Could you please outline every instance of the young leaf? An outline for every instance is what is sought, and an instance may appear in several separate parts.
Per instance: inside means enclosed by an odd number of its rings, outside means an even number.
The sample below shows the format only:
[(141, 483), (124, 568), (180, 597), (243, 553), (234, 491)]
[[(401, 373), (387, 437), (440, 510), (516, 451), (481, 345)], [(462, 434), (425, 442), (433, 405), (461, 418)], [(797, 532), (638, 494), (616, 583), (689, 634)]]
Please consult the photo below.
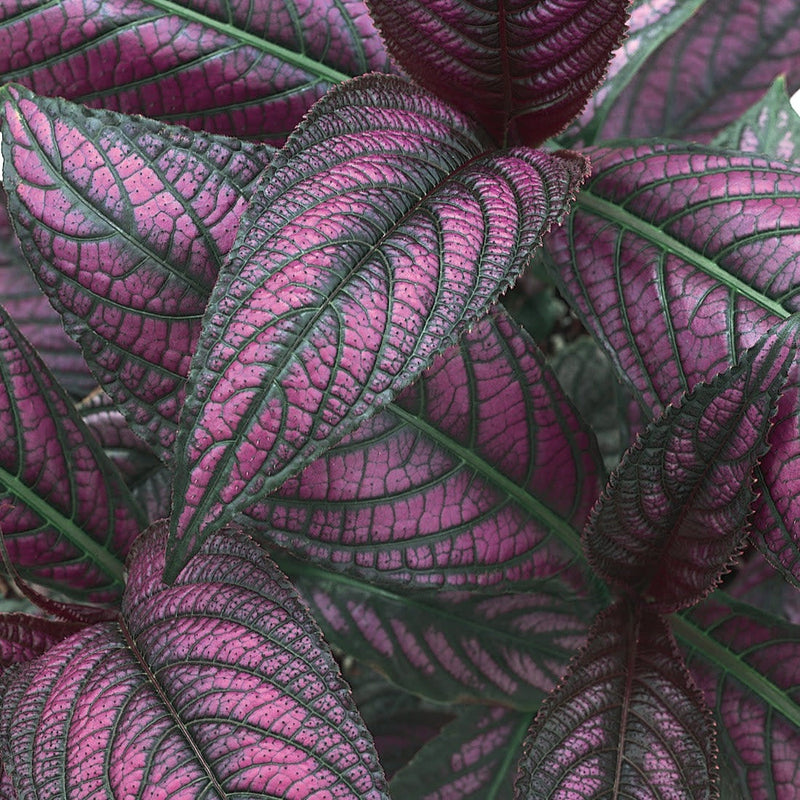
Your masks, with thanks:
[(800, 628), (781, 621), (718, 593), (687, 615), (673, 618), (674, 630), (687, 656), (690, 670), (720, 722), (718, 742), (722, 760), (730, 765), (741, 781), (742, 795), (750, 800), (767, 800), (797, 798), (800, 784)]
[(361, 0), (313, 0), (301, 3), (284, 0), (230, 0), (221, 5), (201, 0), (124, 0), (110, 4), (101, 0), (67, 0), (57, 3), (0, 3), (0, 72), (6, 81), (17, 81), (38, 92), (127, 113), (138, 113), (216, 133), (281, 141), (329, 86), (355, 74), (387, 68), (387, 54)]
[(484, 318), (456, 345), (437, 358), (417, 383), (299, 474), (285, 482), (273, 496), (243, 512), (259, 537), (316, 563), (384, 584), (426, 587), (504, 586), (508, 590), (557, 575), (579, 591), (586, 586), (586, 571), (575, 562), (580, 550), (580, 532), (600, 489), (602, 469), (592, 435), (565, 398), (537, 347), (501, 308)]
[(171, 588), (160, 583), (167, 531), (157, 526), (138, 542), (130, 561), (130, 575), (119, 623), (97, 624), (53, 647), (37, 661), (9, 670), (2, 679), (3, 692), (0, 704), (0, 755), (18, 794), (43, 800), (69, 800), (151, 796), (166, 792), (175, 800), (203, 797), (338, 798), (349, 800), (389, 799), (372, 743), (321, 635), (284, 577), (253, 543), (242, 535), (212, 536)]
[[(738, 118), (763, 95), (777, 76), (785, 72), (791, 92), (800, 87), (800, 28), (796, 25), (800, 11), (800, 0), (785, 0), (769, 3), (754, 3), (749, 0), (707, 0), (701, 3), (676, 3), (683, 17), (680, 28), (669, 31), (669, 35), (637, 70), (625, 73), (625, 87), (593, 112), (602, 118), (591, 121), (592, 135), (585, 140), (594, 142), (622, 137), (651, 137), (680, 138), (708, 142), (726, 126)], [(662, 5), (661, 0), (651, 0), (645, 5), (653, 8)], [(668, 15), (664, 23), (672, 29), (673, 16)]]
[(195, 357), (177, 445), (175, 504), (168, 575), (172, 578), (203, 537), (267, 495), (391, 399), (418, 376), (433, 357), (466, 331), (523, 269), (543, 233), (561, 218), (584, 176), (586, 165), (580, 156), (519, 149), (486, 153), (471, 123), (441, 101), (399, 79), (367, 75), (329, 93), (298, 128), (266, 174), (243, 219), (235, 247), (212, 294)]
[(53, 305), (62, 313), (67, 332), (79, 342), (100, 384), (126, 412), (134, 430), (149, 442), (164, 461), (170, 457), (189, 359), (199, 334), (200, 319), (223, 258), (233, 242), (249, 188), (272, 157), (272, 149), (104, 111), (92, 111), (57, 98), (40, 98), (22, 87), (9, 86), (1, 91), (4, 181), (9, 194), (9, 207), (24, 253)]
[(419, 83), (481, 122), (495, 142), (536, 145), (563, 129), (584, 106), (605, 72), (612, 53), (619, 43), (625, 27), (627, 2), (620, 0), (580, 0), (566, 4), (551, 0), (513, 0), (466, 2), (462, 0), (366, 0), (393, 56)]
[(508, 800), (522, 742), (531, 721), (531, 714), (497, 707), (474, 707), (466, 710), (437, 737), (425, 745), (407, 767), (398, 772), (391, 782), (392, 797), (420, 800)]
[(588, 645), (572, 665), (562, 684), (544, 703), (530, 731), (516, 784), (515, 800), (547, 800), (566, 797), (607, 799), (666, 797), (715, 799), (716, 757), (713, 722), (700, 693), (691, 680), (663, 617), (649, 610), (620, 603), (601, 613), (591, 630)]
[(753, 469), (765, 450), (770, 421), (790, 363), (796, 358), (796, 326), (789, 322), (746, 353), (737, 365), (707, 384), (698, 385), (679, 406), (672, 406), (649, 427), (626, 454), (596, 506), (583, 536), (589, 560), (605, 579), (630, 594), (644, 596), (662, 613), (688, 607), (709, 593), (744, 545), (746, 523), (754, 496), (752, 489)]
[(767, 93), (741, 117), (726, 128), (714, 139), (713, 145), (753, 153), (760, 153), (785, 161), (800, 164), (800, 117), (792, 107), (788, 96), (785, 76), (779, 76), (773, 83)]
[(528, 711), (537, 709), (542, 699), (556, 684), (576, 648), (585, 640), (589, 622), (599, 606), (596, 600), (576, 596), (555, 580), (521, 594), (485, 595), (466, 592), (430, 593), (409, 593), (374, 586), (366, 580), (357, 581), (298, 562), (280, 560), (320, 624), (327, 640), (362, 662), (372, 666), (408, 692), (439, 702), (492, 702)]
[(121, 477), (81, 421), (68, 396), (60, 388), (37, 355), (0, 306), (0, 529), (11, 559), (23, 577), (35, 583), (54, 586), (73, 597), (94, 602), (111, 602), (121, 595), (124, 557), (144, 522)]

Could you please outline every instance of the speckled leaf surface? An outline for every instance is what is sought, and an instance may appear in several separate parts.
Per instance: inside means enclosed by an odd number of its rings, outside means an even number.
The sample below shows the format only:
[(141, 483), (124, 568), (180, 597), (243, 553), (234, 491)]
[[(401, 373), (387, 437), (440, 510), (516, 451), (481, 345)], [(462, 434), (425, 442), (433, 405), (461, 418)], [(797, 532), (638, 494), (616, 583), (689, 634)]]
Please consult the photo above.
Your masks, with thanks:
[(54, 620), (23, 613), (0, 614), (0, 674), (8, 667), (14, 664), (30, 661), (39, 656), (52, 646), (75, 632), (80, 625), (74, 623)]
[(510, 800), (516, 765), (521, 755), (521, 745), (531, 721), (531, 714), (498, 707), (474, 707), (466, 710), (453, 722), (443, 729), (440, 735), (425, 745), (407, 767), (397, 773), (391, 783), (392, 796), (398, 798), (418, 798), (422, 800)]
[(586, 573), (580, 563), (580, 532), (600, 489), (602, 469), (592, 435), (569, 404), (537, 348), (524, 331), (499, 307), (446, 352), (392, 403), (299, 474), (285, 482), (271, 498), (244, 511), (262, 538), (323, 566), (386, 585), (419, 587), (524, 586), (530, 581), (560, 576), (578, 591), (585, 586)]
[(593, 625), (588, 643), (559, 687), (544, 703), (526, 739), (515, 790), (515, 800), (548, 800), (567, 797), (572, 800), (674, 797), (708, 800), (719, 796), (713, 789), (716, 771), (713, 721), (698, 689), (692, 682), (664, 618), (653, 612), (619, 603), (602, 613)]
[(9, 207), (25, 255), (54, 306), (61, 312), (67, 332), (77, 340), (102, 386), (126, 412), (135, 430), (152, 444), (161, 458), (169, 459), (190, 356), (200, 331), (200, 319), (224, 256), (233, 242), (249, 188), (271, 159), (272, 149), (103, 111), (92, 111), (60, 99), (41, 98), (20, 87), (8, 87), (1, 93), (4, 182), (9, 192)]
[[(726, 762), (738, 778), (742, 796), (754, 800), (797, 800), (800, 796), (800, 627), (792, 625), (718, 593), (685, 616), (674, 618), (674, 629), (687, 658), (690, 671), (720, 723), (718, 737), (720, 760)], [(697, 635), (702, 635), (706, 641), (700, 643)]]
[(543, 233), (561, 218), (584, 176), (585, 160), (573, 154), (548, 154), (523, 148), (487, 153), (472, 124), (437, 98), (399, 79), (368, 75), (328, 94), (293, 135), (270, 168), (244, 216), (236, 244), (209, 301), (182, 415), (177, 450), (172, 574), (208, 533), (261, 499), (324, 452), (418, 377), (433, 357), (465, 332), (524, 268)]
[[(548, 250), (561, 291), (609, 353), (621, 377), (629, 383), (645, 408), (655, 415), (700, 381), (705, 381), (732, 364), (769, 329), (798, 310), (797, 297), (800, 284), (796, 255), (800, 242), (800, 173), (787, 164), (759, 156), (677, 144), (640, 143), (590, 151), (594, 170), (568, 222), (549, 236)], [(773, 446), (761, 464), (763, 493), (754, 522), (757, 543), (790, 580), (800, 581), (799, 531), (800, 508), (797, 463), (800, 453), (796, 367), (790, 371), (790, 387), (780, 401), (770, 441)]]
[(0, 754), (19, 795), (40, 800), (74, 800), (156, 795), (172, 798), (241, 797), (316, 800), (341, 797), (350, 800), (389, 800), (371, 740), (318, 630), (283, 575), (248, 538), (232, 534), (210, 538), (171, 588), (159, 582), (164, 563), (165, 531), (157, 527), (136, 544), (119, 621), (95, 625), (55, 646), (36, 662), (9, 670), (4, 677), (0, 716)]
[(714, 139), (713, 144), (722, 147), (753, 153), (761, 153), (785, 161), (800, 165), (800, 117), (790, 104), (785, 77), (780, 75), (773, 83), (765, 95), (738, 119), (727, 127)]
[(462, 0), (366, 0), (392, 54), (407, 72), (423, 85), (478, 120), (498, 143), (537, 145), (566, 126), (583, 107), (605, 73), (611, 55), (619, 43), (625, 27), (627, 2), (619, 0), (579, 0), (567, 4), (551, 0), (480, 0), (469, 2)]
[(350, 76), (387, 68), (387, 55), (361, 0), (313, 0), (295, 3), (284, 0), (183, 0), (177, 3), (170, 0), (68, 0), (50, 4), (35, 0), (8, 0), (0, 6), (0, 74), (41, 93), (126, 113), (135, 113), (222, 134), (279, 141), (290, 132), (310, 106), (333, 84)]
[(0, 242), (0, 300), (21, 331), (32, 344), (62, 386), (72, 394), (82, 397), (93, 389), (97, 384), (81, 354), (78, 345), (64, 332), (60, 316), (52, 308), (36, 282), (20, 251), (16, 240), (12, 238), (9, 230), (9, 240)]
[[(677, 17), (662, 14), (664, 5), (673, 5), (683, 18), (679, 27), (668, 35), (640, 66), (624, 75), (625, 86), (595, 111), (601, 118), (590, 123), (594, 135), (586, 141), (596, 142), (622, 137), (665, 137), (707, 142), (761, 98), (778, 75), (786, 74), (790, 92), (800, 87), (800, 1), (789, 0), (767, 3), (756, 0), (706, 0), (702, 3), (688, 2), (665, 3), (661, 0), (645, 4), (670, 28)], [(627, 57), (623, 49), (617, 68), (622, 68)], [(634, 45), (631, 49), (635, 57), (637, 49)]]
[(647, 429), (628, 450), (593, 511), (584, 533), (587, 556), (599, 574), (625, 593), (647, 597), (653, 607), (665, 613), (690, 606), (712, 591), (744, 546), (748, 515), (755, 495), (752, 486), (754, 469), (766, 449), (770, 422), (789, 367), (796, 357), (797, 330), (793, 323), (785, 323), (743, 355), (737, 365), (706, 384), (699, 384), (678, 406), (672, 406)]
[(108, 603), (121, 595), (124, 557), (144, 522), (121, 477), (81, 421), (70, 400), (5, 313), (0, 308), (0, 524), (8, 554), (22, 576), (33, 583), (54, 585), (76, 599)]
[(379, 671), (408, 692), (439, 702), (494, 702), (522, 710), (535, 711), (566, 669), (570, 657), (585, 640), (589, 622), (600, 606), (598, 600), (576, 596), (556, 581), (544, 582), (540, 588), (517, 594), (489, 595), (461, 592), (409, 594), (336, 575), (300, 562), (281, 562), (322, 627), (327, 640)]

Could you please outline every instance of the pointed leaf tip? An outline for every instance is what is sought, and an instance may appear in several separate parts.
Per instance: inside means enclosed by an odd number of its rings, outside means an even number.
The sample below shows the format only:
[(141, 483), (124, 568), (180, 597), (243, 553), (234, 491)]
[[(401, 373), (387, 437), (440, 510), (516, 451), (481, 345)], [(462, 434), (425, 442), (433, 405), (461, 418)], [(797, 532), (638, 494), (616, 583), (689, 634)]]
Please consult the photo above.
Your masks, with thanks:
[(650, 425), (626, 454), (594, 509), (583, 538), (590, 561), (606, 580), (623, 590), (651, 600), (663, 612), (689, 607), (710, 592), (742, 547), (753, 498), (753, 470), (765, 452), (774, 411), (791, 365), (796, 362), (800, 330), (795, 317), (780, 325), (742, 356), (739, 364), (708, 383), (697, 386), (679, 406), (671, 406), (663, 416)]
[(580, 156), (551, 154), (522, 148), (488, 153), (473, 124), (437, 98), (403, 80), (369, 76), (340, 87), (320, 103), (279, 154), (243, 219), (236, 243), (209, 303), (194, 361), (179, 435), (169, 579), (207, 534), (274, 490), (415, 380), (433, 358), (464, 333), (519, 274), (544, 233), (562, 217), (585, 175), (586, 165)]

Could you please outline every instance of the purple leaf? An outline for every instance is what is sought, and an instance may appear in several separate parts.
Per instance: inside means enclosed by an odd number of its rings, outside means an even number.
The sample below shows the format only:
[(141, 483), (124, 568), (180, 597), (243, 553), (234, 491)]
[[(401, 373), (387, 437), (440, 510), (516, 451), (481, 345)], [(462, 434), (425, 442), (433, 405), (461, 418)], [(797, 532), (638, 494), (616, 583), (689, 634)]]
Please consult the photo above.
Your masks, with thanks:
[(80, 413), (84, 422), (103, 448), (106, 455), (115, 465), (123, 476), (128, 486), (133, 488), (151, 474), (163, 466), (145, 442), (133, 433), (122, 413), (117, 410), (109, 396), (102, 392), (98, 392), (85, 399), (79, 406)]
[(119, 475), (80, 419), (68, 396), (61, 390), (34, 351), (0, 307), (0, 489), (0, 527), (10, 558), (26, 580), (55, 587), (79, 599), (105, 603), (117, 599), (122, 591), (123, 561), (144, 520)]
[(297, 555), (366, 580), (405, 586), (488, 586), (523, 587), (530, 582), (558, 575), (578, 592), (586, 586), (586, 571), (575, 559), (581, 552), (580, 531), (599, 493), (602, 470), (592, 436), (568, 403), (538, 349), (520, 327), (499, 308), (444, 354), (392, 403), (295, 477), (287, 480), (272, 497), (246, 510), (249, 527), (257, 528), (259, 536)]
[(729, 596), (753, 606), (782, 620), (800, 626), (800, 592), (790, 583), (768, 562), (759, 555), (756, 550), (751, 550), (744, 562), (739, 568), (732, 580), (726, 582), (725, 591)]
[(710, 599), (687, 615), (674, 618), (674, 629), (686, 653), (690, 670), (720, 722), (718, 744), (722, 761), (730, 765), (741, 781), (742, 795), (750, 800), (797, 800), (800, 796), (800, 627), (788, 624), (717, 593)]
[(103, 111), (92, 111), (59, 99), (40, 98), (19, 87), (8, 87), (2, 92), (4, 183), (10, 188), (9, 206), (25, 255), (54, 306), (62, 313), (68, 333), (78, 340), (101, 385), (126, 412), (135, 430), (151, 444), (162, 459), (169, 459), (190, 358), (199, 334), (200, 319), (224, 256), (232, 245), (249, 188), (271, 159), (272, 149)]
[(210, 299), (183, 411), (177, 449), (175, 503), (168, 574), (170, 578), (209, 532), (260, 500), (326, 450), (415, 379), (435, 355), (464, 333), (523, 269), (543, 233), (561, 218), (584, 176), (585, 162), (580, 156), (519, 149), (486, 154), (471, 124), (441, 101), (397, 78), (367, 75), (329, 93), (292, 136), (267, 173), (246, 214), (234, 248)]
[(16, 238), (0, 242), (0, 297), (4, 306), (21, 331), (32, 344), (62, 386), (75, 395), (81, 397), (87, 394), (95, 387), (97, 382), (91, 374), (76, 343), (64, 332), (60, 317), (52, 308), (36, 282), (19, 249)]
[(13, 613), (0, 615), (0, 673), (13, 664), (22, 663), (32, 660), (66, 637), (76, 632), (82, 625), (70, 622), (52, 620), (28, 614)]
[(281, 141), (331, 84), (364, 72), (387, 69), (387, 55), (361, 0), (311, 0), (301, 3), (284, 0), (235, 0), (222, 4), (199, 0), (141, 2), (137, 0), (65, 0), (56, 4), (20, 2), (0, 4), (0, 72), (6, 81), (18, 81), (40, 94), (53, 95), (126, 113), (139, 113), (217, 133)]
[(535, 710), (563, 673), (573, 651), (585, 641), (588, 623), (599, 606), (597, 600), (576, 596), (554, 580), (522, 594), (487, 595), (453, 591), (429, 596), (376, 587), (365, 580), (355, 581), (302, 563), (288, 562), (284, 566), (323, 629), (326, 639), (362, 662), (372, 666), (407, 691), (440, 702), (493, 702), (523, 710)]
[[(677, 137), (707, 142), (761, 98), (778, 75), (786, 73), (790, 92), (800, 87), (800, 27), (796, 24), (800, 10), (800, 0), (784, 0), (768, 3), (755, 3), (750, 0), (707, 0), (701, 3), (678, 3), (681, 19), (667, 14), (663, 21), (669, 34), (638, 69), (623, 72), (622, 83), (610, 98), (599, 98), (599, 108), (594, 109), (595, 119), (582, 121), (591, 131), (583, 140), (589, 143), (621, 137)], [(642, 6), (659, 17), (663, 8), (672, 5), (661, 0), (652, 0)], [(642, 41), (638, 36), (629, 49), (635, 54)], [(624, 65), (626, 56), (624, 50), (615, 68), (618, 72)], [(674, 20), (683, 23), (674, 31)]]
[(692, 682), (664, 618), (651, 611), (619, 603), (599, 615), (591, 631), (589, 641), (558, 689), (545, 701), (529, 733), (516, 784), (515, 800), (546, 800), (569, 797), (578, 800), (599, 797), (612, 799), (657, 797), (710, 799), (718, 796), (713, 788), (716, 772), (713, 721), (696, 686)]
[(481, 122), (495, 142), (536, 145), (563, 129), (584, 106), (604, 74), (614, 48), (619, 44), (625, 27), (627, 2), (620, 0), (579, 0), (565, 4), (554, 0), (515, 0), (466, 2), (462, 0), (366, 0), (393, 55), (415, 80)]
[[(708, 380), (731, 364), (773, 326), (800, 309), (797, 300), (800, 283), (796, 254), (800, 246), (800, 174), (788, 165), (756, 156), (676, 144), (643, 143), (592, 152), (593, 176), (577, 201), (577, 209), (567, 225), (551, 234), (548, 244), (561, 291), (610, 354), (620, 376), (629, 382), (643, 406), (655, 415), (699, 382)], [(772, 448), (761, 464), (763, 494), (754, 524), (758, 544), (790, 579), (800, 583), (800, 528), (800, 490), (794, 465), (800, 455), (797, 377), (792, 369), (789, 390), (780, 401), (770, 441)]]
[(520, 755), (521, 745), (531, 720), (531, 714), (497, 707), (474, 707), (466, 710), (437, 737), (424, 746), (411, 763), (393, 778), (391, 788), (393, 797), (420, 800), (506, 800), (510, 798), (514, 767)]
[(252, 542), (242, 535), (214, 536), (188, 565), (173, 588), (160, 583), (167, 531), (158, 526), (140, 539), (133, 553), (120, 622), (94, 625), (54, 647), (38, 660), (6, 672), (0, 709), (0, 754), (19, 795), (47, 800), (69, 800), (153, 796), (166, 793), (174, 800), (202, 797), (277, 797), (293, 800), (319, 799), (376, 800), (389, 797), (373, 746), (321, 635), (285, 578)]
[(767, 449), (766, 440), (778, 396), (783, 388), (789, 364), (796, 359), (797, 328), (794, 322), (785, 324), (741, 357), (740, 363), (707, 384), (698, 385), (678, 406), (670, 406), (629, 449), (594, 509), (583, 537), (589, 559), (599, 574), (626, 593), (646, 597), (655, 609), (668, 613), (694, 604), (711, 591), (743, 547), (747, 521), (754, 495), (751, 485), (755, 464)]
[(713, 145), (753, 153), (761, 153), (787, 162), (800, 163), (800, 117), (791, 105), (787, 90), (785, 77), (781, 76), (775, 80), (766, 94), (741, 117), (727, 127), (714, 139)]

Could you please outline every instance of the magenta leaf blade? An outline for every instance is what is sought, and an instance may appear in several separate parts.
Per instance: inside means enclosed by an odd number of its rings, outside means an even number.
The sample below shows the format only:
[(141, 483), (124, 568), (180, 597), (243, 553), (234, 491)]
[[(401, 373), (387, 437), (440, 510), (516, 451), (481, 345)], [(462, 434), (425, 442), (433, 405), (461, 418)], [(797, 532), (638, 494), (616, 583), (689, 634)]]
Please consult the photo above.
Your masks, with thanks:
[(283, 0), (232, 0), (221, 5), (203, 0), (169, 0), (105, 2), (101, 0), (66, 0), (57, 4), (8, 2), (0, 6), (0, 72), (6, 81), (20, 82), (40, 94), (52, 95), (129, 114), (136, 113), (216, 133), (280, 142), (331, 85), (353, 75), (387, 68), (387, 54), (361, 0), (316, 0), (300, 3)]
[(435, 354), (446, 348), (481, 316), (524, 267), (543, 233), (561, 218), (584, 176), (585, 162), (573, 154), (548, 154), (521, 148), (486, 154), (472, 124), (433, 96), (398, 79), (368, 75), (328, 93), (277, 157), (249, 206), (233, 251), (212, 294), (194, 360), (177, 446), (175, 506), (169, 576), (209, 532), (264, 497), (330, 447), (419, 376)]
[(690, 671), (720, 723), (718, 739), (721, 760), (727, 763), (738, 780), (742, 796), (751, 800), (797, 800), (800, 796), (800, 628), (717, 593), (696, 609), (673, 620), (675, 633), (686, 655)]
[(282, 486), (271, 497), (243, 511), (259, 537), (322, 566), (386, 585), (428, 587), (500, 587), (523, 589), (528, 583), (557, 576), (579, 592), (587, 583), (581, 561), (580, 531), (600, 491), (602, 469), (592, 435), (571, 407), (535, 344), (499, 307), (441, 356), (388, 406)]
[(645, 598), (663, 613), (690, 606), (709, 593), (743, 547), (753, 497), (753, 470), (766, 449), (770, 422), (790, 364), (796, 360), (797, 329), (794, 321), (784, 324), (745, 354), (737, 365), (708, 383), (698, 385), (678, 406), (672, 406), (645, 431), (625, 455), (596, 506), (583, 535), (588, 557), (600, 575), (627, 594)]
[(466, 710), (421, 749), (409, 765), (392, 778), (391, 789), (394, 797), (424, 800), (510, 800), (515, 768), (521, 754), (521, 745), (531, 721), (531, 714), (498, 707), (474, 707)]
[(497, 143), (537, 145), (565, 127), (583, 107), (604, 74), (613, 51), (619, 43), (625, 26), (627, 3), (616, 0), (584, 0), (565, 4), (548, 0), (532, 3), (527, 0), (477, 1), (366, 0), (393, 55), (415, 80), (478, 120)]
[(373, 746), (329, 651), (289, 583), (253, 542), (241, 534), (213, 537), (188, 565), (173, 588), (161, 583), (166, 535), (163, 525), (150, 530), (133, 552), (120, 622), (95, 625), (55, 646), (36, 662), (6, 672), (0, 709), (0, 754), (18, 793), (43, 800), (140, 796), (166, 791), (175, 800), (204, 796), (281, 798), (287, 800), (346, 798), (350, 800), (389, 800)]
[[(553, 232), (547, 243), (561, 291), (611, 356), (620, 376), (629, 383), (644, 408), (655, 416), (691, 388), (737, 362), (741, 354), (774, 326), (798, 310), (797, 289), (800, 283), (796, 255), (800, 242), (800, 174), (790, 165), (758, 156), (679, 144), (633, 143), (591, 152), (594, 174), (578, 199), (576, 211), (564, 227)], [(795, 465), (800, 451), (797, 375), (793, 368), (787, 393), (782, 397), (770, 437), (771, 448), (760, 467), (762, 495), (754, 523), (755, 540), (787, 577), (799, 584), (800, 496)]]
[[(754, 3), (749, 0), (711, 0), (675, 3), (677, 14), (666, 14), (659, 23), (660, 9), (672, 5), (653, 0), (642, 5), (656, 20), (654, 25), (667, 25), (668, 34), (635, 71), (623, 73), (624, 85), (609, 98), (598, 98), (599, 108), (592, 109), (595, 119), (583, 120), (592, 133), (584, 139), (591, 143), (623, 137), (652, 137), (679, 138), (708, 142), (761, 98), (778, 75), (786, 74), (790, 92), (800, 87), (800, 30), (797, 25), (800, 1), (790, 0), (774, 3)], [(616, 70), (621, 71), (628, 56), (623, 47)], [(644, 37), (637, 37), (637, 46), (629, 48), (635, 58)], [(681, 24), (673, 28), (673, 15)], [(702, 71), (703, 79), (698, 81), (698, 71)]]
[(620, 603), (600, 614), (592, 629), (587, 646), (573, 664), (560, 686), (543, 704), (526, 741), (516, 785), (515, 800), (545, 800), (568, 797), (573, 800), (672, 797), (705, 799), (719, 796), (714, 789), (716, 770), (713, 721), (697, 687), (693, 684), (664, 618), (651, 611)]
[(0, 615), (0, 675), (8, 667), (14, 664), (30, 661), (39, 656), (56, 643), (73, 634), (81, 626), (75, 623), (53, 620), (29, 614), (13, 613)]
[(23, 88), (10, 86), (2, 93), (4, 182), (10, 189), (9, 207), (25, 255), (52, 304), (62, 315), (67, 332), (80, 343), (86, 358), (102, 386), (126, 412), (135, 430), (152, 445), (162, 459), (169, 460), (191, 355), (200, 330), (200, 319), (224, 256), (232, 244), (251, 184), (271, 159), (272, 149), (103, 111), (92, 111), (63, 100), (38, 97)]
[(328, 641), (385, 675), (408, 692), (439, 702), (493, 702), (524, 711), (535, 711), (546, 694), (556, 685), (575, 649), (585, 641), (589, 621), (601, 605), (597, 599), (577, 596), (557, 581), (544, 581), (540, 587), (518, 594), (487, 595), (467, 592), (411, 593), (375, 586), (365, 580), (358, 581), (298, 562), (280, 560), (317, 619)]
[(80, 419), (72, 403), (4, 311), (0, 307), (0, 527), (10, 559), (23, 577), (34, 583), (54, 586), (76, 598), (96, 602), (113, 602), (122, 592), (123, 562), (131, 544), (143, 526), (143, 518), (122, 479)]

